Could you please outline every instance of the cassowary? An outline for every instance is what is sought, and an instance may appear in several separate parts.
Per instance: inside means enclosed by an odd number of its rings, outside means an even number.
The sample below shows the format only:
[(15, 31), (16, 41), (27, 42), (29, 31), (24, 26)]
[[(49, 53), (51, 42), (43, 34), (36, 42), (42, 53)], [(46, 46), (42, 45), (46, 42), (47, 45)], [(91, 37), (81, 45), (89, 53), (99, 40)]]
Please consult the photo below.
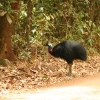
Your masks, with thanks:
[(68, 75), (71, 76), (72, 74), (72, 65), (74, 60), (77, 59), (84, 60), (84, 62), (87, 58), (87, 54), (85, 48), (79, 43), (75, 41), (67, 40), (65, 41), (64, 41), (58, 44), (54, 47), (53, 48), (51, 43), (48, 43), (48, 51), (52, 56), (56, 57), (60, 57), (60, 58), (65, 60), (69, 65), (70, 66), (69, 69)]

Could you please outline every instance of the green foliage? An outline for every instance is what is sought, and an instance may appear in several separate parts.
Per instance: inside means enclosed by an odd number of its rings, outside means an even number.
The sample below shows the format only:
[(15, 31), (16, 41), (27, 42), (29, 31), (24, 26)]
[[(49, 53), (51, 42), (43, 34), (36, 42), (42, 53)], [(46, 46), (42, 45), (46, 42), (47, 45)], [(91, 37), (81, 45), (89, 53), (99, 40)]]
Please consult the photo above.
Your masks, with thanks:
[(0, 2), (0, 16), (4, 16), (6, 14), (7, 19), (10, 24), (12, 23), (12, 19), (14, 22), (14, 19), (12, 15), (13, 14), (18, 12), (16, 10), (12, 10), (11, 5), (11, 3), (15, 3), (17, 1), (15, 0), (4, 0), (6, 1), (2, 0)]
[[(87, 46), (93, 47), (95, 48), (100, 47), (100, 22), (99, 17), (100, 19), (99, 10), (99, 5), (100, 1), (96, 0), (98, 1), (94, 0), (93, 3), (91, 0), (79, 1), (74, 2), (74, 0), (67, 0), (69, 1), (61, 0), (39, 0), (32, 2), (33, 7), (31, 13), (30, 17), (29, 14), (27, 11), (28, 7), (28, 3), (26, 1), (25, 4), (22, 2), (21, 3), (18, 20), (16, 22), (15, 33), (12, 37), (14, 51), (17, 50), (19, 58), (22, 59), (27, 59), (27, 61), (30, 57), (30, 50), (33, 44), (37, 43), (42, 46), (42, 44), (43, 42), (49, 40), (47, 39), (51, 39), (55, 42), (60, 41), (66, 39), (76, 40), (81, 42)], [(30, 23), (32, 24), (27, 24)], [(97, 9), (96, 7), (97, 5)]]
[[(26, 59), (30, 58), (30, 50), (32, 46), (36, 43), (41, 44), (45, 39), (46, 41), (46, 39), (45, 35), (49, 33), (50, 31), (51, 33), (50, 27), (53, 27), (53, 25), (51, 21), (50, 20), (50, 16), (47, 11), (44, 7), (44, 5), (39, 3), (35, 4), (34, 5), (33, 9), (32, 10), (32, 14), (35, 16), (32, 16), (31, 20), (32, 24), (31, 22), (31, 27), (29, 26), (31, 28), (29, 34), (28, 32), (28, 37), (29, 41), (27, 41), (27, 32), (26, 34), (27, 30), (27, 26), (28, 28), (27, 21), (27, 9), (26, 11), (27, 6), (26, 4), (22, 4), (24, 3), (22, 2), (18, 20), (16, 23), (15, 33), (12, 37), (13, 44), (13, 48), (16, 54), (17, 54), (16, 52), (20, 53), (18, 54), (19, 58), (23, 59), (24, 58), (26, 57)], [(31, 46), (28, 46), (29, 45)]]

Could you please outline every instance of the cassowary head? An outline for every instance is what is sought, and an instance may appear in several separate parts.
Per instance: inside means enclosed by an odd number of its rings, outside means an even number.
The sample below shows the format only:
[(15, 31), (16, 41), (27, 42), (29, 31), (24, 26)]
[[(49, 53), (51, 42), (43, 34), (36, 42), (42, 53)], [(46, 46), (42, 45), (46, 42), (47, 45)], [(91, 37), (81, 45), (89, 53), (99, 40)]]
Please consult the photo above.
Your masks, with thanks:
[(51, 42), (49, 40), (46, 45), (47, 47), (48, 45), (48, 52), (52, 52), (53, 51), (53, 47)]
[(48, 46), (48, 51), (51, 52), (53, 51), (53, 48), (51, 43), (49, 43)]

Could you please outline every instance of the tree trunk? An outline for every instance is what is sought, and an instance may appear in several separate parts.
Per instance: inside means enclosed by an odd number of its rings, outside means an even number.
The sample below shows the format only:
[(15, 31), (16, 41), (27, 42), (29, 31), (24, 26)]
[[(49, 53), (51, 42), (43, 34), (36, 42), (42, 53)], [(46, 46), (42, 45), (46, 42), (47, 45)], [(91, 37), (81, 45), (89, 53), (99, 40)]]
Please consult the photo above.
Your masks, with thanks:
[(28, 44), (29, 42), (29, 36), (31, 32), (32, 20), (32, 13), (33, 5), (32, 0), (27, 0), (27, 20), (26, 24), (27, 24), (26, 30), (27, 42)]
[[(5, 16), (0, 16), (0, 59), (7, 59), (11, 61), (13, 61), (17, 60), (17, 59), (13, 52), (12, 47), (11, 38), (13, 31), (13, 25), (14, 27), (13, 22), (11, 23), (8, 22), (7, 18), (7, 14), (3, 15)], [(11, 6), (13, 10), (18, 10), (19, 1), (15, 3), (11, 3)], [(17, 15), (13, 14), (14, 18), (16, 18), (16, 16)]]
[(90, 0), (90, 8), (89, 12), (91, 21), (95, 20), (94, 19), (95, 9), (95, 2), (97, 1), (93, 0)]

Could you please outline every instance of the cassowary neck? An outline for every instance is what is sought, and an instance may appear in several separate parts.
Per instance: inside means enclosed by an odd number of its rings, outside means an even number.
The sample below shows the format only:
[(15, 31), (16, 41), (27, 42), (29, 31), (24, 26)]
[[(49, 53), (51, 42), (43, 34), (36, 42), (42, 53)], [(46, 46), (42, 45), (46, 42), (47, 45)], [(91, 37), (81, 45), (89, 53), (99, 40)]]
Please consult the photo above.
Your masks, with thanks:
[(52, 53), (53, 49), (52, 44), (48, 44), (48, 52), (51, 53)]

